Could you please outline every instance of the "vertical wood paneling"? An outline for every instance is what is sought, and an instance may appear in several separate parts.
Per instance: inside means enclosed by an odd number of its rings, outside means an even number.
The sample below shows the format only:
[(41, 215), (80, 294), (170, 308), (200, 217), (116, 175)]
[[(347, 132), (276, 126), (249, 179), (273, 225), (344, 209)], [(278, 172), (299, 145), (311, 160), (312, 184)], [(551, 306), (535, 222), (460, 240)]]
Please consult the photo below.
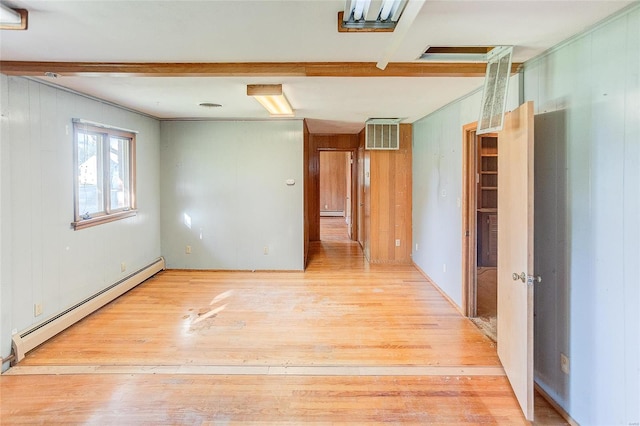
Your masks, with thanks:
[[(41, 104), (40, 89), (43, 85), (31, 80), (28, 87), (29, 91), (29, 108), (30, 126), (29, 131), (30, 139), (29, 164), (39, 165), (28, 169), (30, 177), (30, 187), (28, 193), (31, 205), (30, 211), (21, 213), (28, 215), (31, 229), (30, 254), (30, 259), (32, 290), (32, 304), (42, 303), (43, 297), (43, 242), (42, 238), (43, 232), (43, 221), (46, 220), (40, 213), (46, 210), (43, 202), (44, 194), (42, 190), (42, 174), (43, 168), (42, 151), (43, 139), (41, 131), (42, 121), (48, 121), (46, 111), (41, 116)], [(22, 169), (23, 175), (26, 170)]]
[[(624, 239), (623, 243), (624, 261), (623, 278), (624, 282), (625, 316), (625, 342), (638, 342), (640, 334), (640, 286), (637, 279), (637, 268), (640, 263), (640, 220), (640, 166), (640, 97), (640, 7), (628, 15), (626, 56), (625, 91), (625, 109), (624, 186), (624, 210), (623, 214), (624, 228)], [(637, 372), (635, 377), (631, 374), (625, 375), (625, 383), (624, 394), (626, 398), (625, 419), (640, 419), (640, 408), (636, 402), (640, 396), (640, 341), (635, 345), (627, 343), (625, 347), (625, 360), (624, 371)], [(635, 299), (637, 305), (632, 304)]]
[(353, 229), (353, 210), (355, 207), (353, 201), (354, 195), (356, 192), (354, 191), (355, 187), (353, 177), (356, 176), (356, 171), (355, 162), (352, 158), (353, 155), (354, 159), (357, 153), (351, 152), (345, 153), (344, 160), (346, 173), (346, 193), (345, 214), (349, 238), (353, 240), (354, 238)]
[(367, 260), (371, 261), (371, 246), (372, 224), (372, 207), (373, 202), (371, 188), (371, 155), (372, 151), (368, 150), (364, 150), (364, 159), (363, 163), (364, 169), (363, 199), (364, 199), (363, 234), (363, 248), (364, 254)]
[(347, 171), (345, 159), (346, 154), (344, 152), (326, 151), (320, 152), (320, 212), (328, 211), (329, 212), (338, 212), (336, 211), (346, 212), (346, 198), (347, 190), (346, 186), (347, 182)]
[[(626, 424), (640, 420), (640, 409), (637, 402), (640, 398), (640, 343), (638, 339), (640, 302), (637, 280), (637, 266), (640, 262), (639, 202), (640, 122), (640, 7), (636, 6), (553, 51), (525, 65), (525, 97), (539, 105), (539, 114), (536, 123), (536, 174), (536, 273), (541, 273), (545, 284), (535, 288), (535, 314), (536, 380), (579, 424)], [(558, 360), (561, 352), (568, 355), (571, 363), (570, 375), (560, 372)]]
[[(9, 126), (2, 124), (0, 128), (0, 356), (4, 356), (10, 352), (10, 335), (13, 309), (12, 304), (12, 286), (8, 285), (10, 278), (9, 272), (11, 263), (10, 236), (10, 212), (6, 200), (10, 200), (10, 176), (8, 172), (10, 164), (8, 161), (10, 153), (8, 141), (10, 139)], [(4, 74), (0, 74), (0, 120), (9, 120), (9, 98), (8, 93), (9, 89), (8, 78)]]
[[(373, 263), (411, 263), (411, 219), (412, 200), (411, 196), (412, 180), (411, 176), (412, 160), (412, 126), (403, 124), (400, 127), (400, 149), (396, 151), (366, 151), (370, 159), (370, 190), (371, 194), (369, 202), (370, 216), (370, 253), (369, 260)], [(396, 247), (396, 240), (400, 240), (400, 245)]]
[(365, 177), (364, 164), (365, 154), (364, 145), (365, 143), (364, 130), (358, 134), (359, 144), (357, 152), (357, 190), (356, 188), (357, 195), (356, 199), (357, 205), (357, 224), (356, 222), (357, 230), (356, 232), (357, 236), (357, 241), (359, 242), (360, 246), (364, 248), (365, 225), (365, 217), (364, 213), (365, 205), (364, 187), (365, 183)]
[(303, 202), (304, 206), (303, 210), (304, 218), (304, 266), (306, 267), (308, 261), (308, 257), (310, 241), (310, 217), (309, 213), (311, 188), (309, 151), (310, 147), (310, 135), (306, 119), (303, 122), (303, 171), (304, 187)]
[[(161, 166), (164, 170), (161, 188), (163, 204), (162, 231), (162, 251), (170, 268), (193, 269), (270, 270), (300, 270), (304, 267), (303, 203), (304, 182), (303, 171), (303, 121), (215, 122), (197, 122), (165, 121), (162, 125)], [(186, 254), (186, 246), (191, 246), (191, 254)], [(289, 178), (295, 182), (292, 186), (286, 183)], [(185, 224), (185, 214), (190, 218)]]
[(358, 149), (359, 139), (358, 135), (354, 134), (338, 134), (328, 135), (310, 134), (309, 139), (309, 157), (307, 163), (309, 184), (307, 188), (309, 198), (308, 209), (309, 235), (310, 241), (316, 241), (320, 240), (320, 159), (319, 152), (322, 150), (333, 150), (354, 151)]
[[(58, 313), (154, 260), (160, 255), (159, 164), (159, 121), (93, 100), (18, 77), (2, 77), (2, 111), (1, 172), (2, 250), (0, 274), (2, 281), (0, 303), (1, 308), (0, 335), (10, 336), (13, 329), (21, 331)], [(81, 231), (74, 231), (69, 227), (73, 217), (73, 135), (69, 130), (73, 118), (83, 118), (116, 126), (139, 130), (140, 155), (137, 159), (138, 180), (142, 188), (139, 198), (139, 213), (136, 217)], [(10, 353), (10, 341), (2, 339), (0, 343), (1, 357)], [(42, 303), (43, 315), (35, 317), (33, 306)], [(126, 263), (127, 271), (121, 273), (120, 262)]]
[(11, 140), (2, 142), (10, 145), (10, 179), (13, 187), (10, 196), (12, 237), (10, 242), (13, 259), (11, 270), (11, 283), (13, 287), (13, 324), (29, 324), (33, 322), (33, 315), (32, 306), (33, 296), (31, 258), (32, 227), (30, 222), (32, 215), (31, 182), (31, 175), (25, 172), (24, 165), (29, 164), (32, 168), (38, 165), (30, 161), (31, 146), (30, 131), (30, 104), (29, 81), (24, 79), (10, 78), (10, 117), (12, 125), (12, 130)]

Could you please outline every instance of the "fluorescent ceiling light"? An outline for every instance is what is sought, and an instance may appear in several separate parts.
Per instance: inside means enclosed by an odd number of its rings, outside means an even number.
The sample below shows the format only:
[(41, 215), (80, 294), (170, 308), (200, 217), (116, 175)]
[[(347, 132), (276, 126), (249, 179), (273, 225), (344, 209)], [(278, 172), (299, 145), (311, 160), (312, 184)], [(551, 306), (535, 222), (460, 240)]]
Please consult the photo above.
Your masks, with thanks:
[(294, 117), (294, 111), (283, 93), (281, 84), (274, 84), (272, 85), (247, 85), (247, 95), (253, 97), (267, 109), (272, 116), (283, 117)]
[(408, 0), (346, 0), (344, 12), (342, 16), (341, 28), (345, 30), (386, 30), (393, 31)]

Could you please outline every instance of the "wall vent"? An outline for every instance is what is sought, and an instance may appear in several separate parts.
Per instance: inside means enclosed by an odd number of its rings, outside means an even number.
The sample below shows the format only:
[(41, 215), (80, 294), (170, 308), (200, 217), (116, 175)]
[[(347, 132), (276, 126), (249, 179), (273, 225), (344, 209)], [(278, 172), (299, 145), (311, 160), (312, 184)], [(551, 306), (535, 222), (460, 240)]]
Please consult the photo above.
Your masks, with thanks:
[(513, 46), (499, 46), (489, 52), (481, 106), (480, 115), (478, 122), (477, 135), (496, 132), (502, 130), (504, 114), (505, 112), (509, 78), (511, 73), (511, 66)]
[(365, 148), (368, 150), (399, 150), (399, 119), (370, 119), (366, 121), (365, 144)]

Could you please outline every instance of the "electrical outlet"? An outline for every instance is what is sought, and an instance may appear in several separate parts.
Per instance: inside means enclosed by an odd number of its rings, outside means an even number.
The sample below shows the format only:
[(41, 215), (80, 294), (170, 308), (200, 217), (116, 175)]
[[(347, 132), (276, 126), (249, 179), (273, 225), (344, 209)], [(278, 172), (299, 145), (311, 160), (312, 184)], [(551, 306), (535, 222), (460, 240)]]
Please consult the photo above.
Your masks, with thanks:
[(36, 317), (42, 315), (43, 311), (43, 308), (41, 303), (38, 303), (34, 304), (34, 316)]
[(187, 254), (191, 254), (191, 246), (189, 245), (187, 245), (185, 249), (185, 253)]
[(400, 239), (396, 239), (395, 241), (395, 245), (396, 247), (400, 247), (401, 243), (401, 240)]
[(419, 250), (419, 246), (417, 242), (415, 245), (415, 251), (417, 252)]
[(562, 372), (568, 375), (570, 371), (569, 357), (563, 353), (560, 353), (560, 367)]
[(263, 249), (263, 251), (264, 255), (268, 255), (269, 253), (269, 247), (267, 246), (266, 245)]
[(126, 264), (127, 263), (123, 262), (121, 264), (121, 272), (125, 272), (126, 270)]
[(443, 273), (446, 273), (447, 271), (447, 269), (446, 264), (443, 264)]

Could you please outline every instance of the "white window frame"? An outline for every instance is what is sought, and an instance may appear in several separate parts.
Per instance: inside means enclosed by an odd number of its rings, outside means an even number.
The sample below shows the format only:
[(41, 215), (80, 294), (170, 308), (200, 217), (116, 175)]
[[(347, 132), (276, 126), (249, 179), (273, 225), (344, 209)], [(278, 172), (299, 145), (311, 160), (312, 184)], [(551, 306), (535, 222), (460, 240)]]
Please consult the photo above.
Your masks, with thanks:
[[(73, 160), (74, 169), (73, 173), (74, 183), (74, 220), (71, 224), (73, 229), (78, 230), (134, 216), (137, 214), (136, 197), (136, 136), (137, 132), (79, 119), (73, 119)], [(102, 173), (97, 182), (102, 199), (102, 210), (88, 213), (80, 211), (80, 167), (78, 155), (79, 134), (88, 133), (102, 135), (99, 149), (102, 155), (96, 157), (96, 161), (101, 161), (102, 167)], [(129, 204), (120, 208), (111, 208), (111, 137), (128, 140), (128, 162), (125, 166), (128, 173), (128, 196)]]

